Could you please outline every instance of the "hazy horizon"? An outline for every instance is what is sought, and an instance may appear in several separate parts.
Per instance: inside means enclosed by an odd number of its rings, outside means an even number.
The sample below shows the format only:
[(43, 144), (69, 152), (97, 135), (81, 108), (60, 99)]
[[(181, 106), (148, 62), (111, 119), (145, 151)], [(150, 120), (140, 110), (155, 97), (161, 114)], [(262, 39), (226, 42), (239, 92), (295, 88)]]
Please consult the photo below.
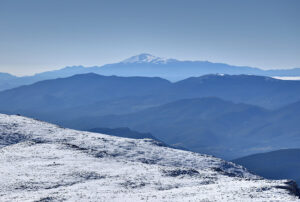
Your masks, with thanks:
[(288, 69), (300, 67), (300, 20), (300, 12), (300, 1), (269, 0), (239, 1), (234, 0), (224, 1), (169, 1), (140, 1), (134, 0), (126, 1), (100, 1), (60, 0), (44, 1), (30, 0), (26, 1), (4, 0), (0, 2), (0, 72), (7, 72), (16, 75), (31, 75), (36, 73), (58, 69), (67, 66), (79, 65), (88, 66), (98, 66), (119, 61), (140, 53), (149, 53), (159, 57), (174, 58), (180, 60), (196, 60), (230, 64), (231, 65), (257, 67), (263, 69)]
[[(32, 76), (36, 74), (42, 73), (50, 71), (54, 71), (63, 69), (68, 67), (72, 67), (81, 66), (85, 68), (94, 67), (100, 67), (107, 64), (113, 64), (117, 63), (122, 62), (122, 61), (134, 56), (141, 55), (139, 54), (131, 56), (122, 60), (123, 59), (109, 63), (99, 65), (95, 65), (87, 66), (81, 64), (75, 65), (77, 64), (71, 65), (69, 65), (58, 67), (41, 68), (40, 71), (36, 72), (21, 74), (17, 72), (18, 73), (0, 71), (0, 73), (6, 73), (11, 74), (11, 75), (20, 77), (27, 76)], [(257, 69), (267, 70), (259, 67), (256, 67), (244, 65), (237, 65), (220, 62), (216, 62), (204, 60), (180, 60), (176, 58), (169, 58), (161, 57), (159, 58), (170, 59), (174, 59), (180, 61), (185, 61), (202, 62), (219, 63), (226, 64), (231, 66), (244, 67), (259, 68)], [(293, 67), (291, 68), (279, 68), (267, 69), (270, 70), (285, 70), (299, 68), (297, 67)], [(278, 79), (283, 78), (285, 78), (283, 77), (278, 76)], [(148, 54), (152, 55), (152, 54), (148, 53), (140, 53), (143, 54)], [(297, 80), (299, 80), (299, 77), (297, 77)], [(156, 57), (160, 57), (158, 56), (156, 56)], [(284, 77), (286, 78), (288, 78), (288, 77)], [(274, 78), (276, 78), (275, 76)]]

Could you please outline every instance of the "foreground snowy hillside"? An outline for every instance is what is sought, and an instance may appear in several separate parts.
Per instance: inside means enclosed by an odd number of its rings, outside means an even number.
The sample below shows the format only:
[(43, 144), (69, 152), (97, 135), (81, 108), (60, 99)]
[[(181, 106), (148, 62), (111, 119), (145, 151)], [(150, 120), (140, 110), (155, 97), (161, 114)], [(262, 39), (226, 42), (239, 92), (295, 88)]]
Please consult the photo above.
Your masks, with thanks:
[(298, 197), (291, 193), (296, 191), (294, 185), (289, 185), (288, 181), (275, 181), (265, 180), (251, 174), (241, 167), (210, 156), (168, 148), (153, 140), (148, 139), (138, 140), (114, 137), (100, 134), (64, 129), (57, 126), (27, 118), (0, 114), (0, 201), (131, 201), (266, 201), (297, 201)]

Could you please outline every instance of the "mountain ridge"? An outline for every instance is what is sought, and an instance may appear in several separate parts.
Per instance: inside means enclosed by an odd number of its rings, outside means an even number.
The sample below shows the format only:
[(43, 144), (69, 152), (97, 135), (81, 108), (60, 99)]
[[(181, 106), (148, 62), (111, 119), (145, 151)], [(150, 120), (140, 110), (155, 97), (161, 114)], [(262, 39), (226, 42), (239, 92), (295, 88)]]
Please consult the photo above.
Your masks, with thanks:
[(224, 63), (216, 63), (205, 61), (182, 61), (174, 59), (169, 59), (157, 57), (147, 53), (133, 56), (120, 62), (98, 66), (87, 67), (81, 66), (71, 66), (56, 70), (36, 74), (31, 76), (17, 77), (13, 77), (7, 80), (0, 80), (0, 90), (10, 89), (18, 86), (31, 84), (35, 82), (47, 79), (63, 78), (72, 76), (76, 74), (95, 73), (109, 76), (113, 75), (122, 76), (136, 76), (157, 77), (161, 77), (173, 81), (178, 81), (193, 76), (201, 76), (207, 74), (243, 74), (271, 76), (300, 76), (300, 68), (296, 68), (283, 70), (264, 70), (254, 67), (229, 65)]
[(298, 183), (300, 183), (300, 172), (299, 174), (300, 166), (300, 148), (294, 148), (292, 149), (284, 149), (262, 153), (255, 154), (239, 158), (231, 161), (244, 166), (254, 173), (255, 173), (269, 179), (281, 179), (286, 178), (295, 180)]
[(299, 147), (299, 126), (298, 115), (300, 112), (300, 103), (298, 102), (289, 105), (278, 110), (269, 110), (252, 105), (240, 103), (240, 104), (213, 97), (208, 97), (204, 98), (198, 98), (184, 99), (153, 107), (127, 114), (99, 116), (85, 116), (75, 119), (66, 120), (60, 123), (72, 128), (85, 129), (93, 127), (127, 127), (140, 132), (148, 132), (170, 145), (179, 145), (192, 151), (206, 153), (227, 159), (231, 159), (259, 152), (275, 150), (280, 148)]

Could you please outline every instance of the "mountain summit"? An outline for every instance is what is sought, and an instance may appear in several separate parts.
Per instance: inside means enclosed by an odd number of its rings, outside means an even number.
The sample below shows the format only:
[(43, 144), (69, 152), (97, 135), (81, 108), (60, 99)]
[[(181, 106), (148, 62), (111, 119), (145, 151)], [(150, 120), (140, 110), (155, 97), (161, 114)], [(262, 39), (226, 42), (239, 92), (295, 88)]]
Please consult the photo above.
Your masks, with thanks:
[(141, 53), (143, 54), (136, 55), (122, 61), (122, 63), (149, 63), (160, 64), (164, 64), (170, 61), (176, 61), (173, 59), (169, 59), (158, 57), (155, 56), (147, 53)]

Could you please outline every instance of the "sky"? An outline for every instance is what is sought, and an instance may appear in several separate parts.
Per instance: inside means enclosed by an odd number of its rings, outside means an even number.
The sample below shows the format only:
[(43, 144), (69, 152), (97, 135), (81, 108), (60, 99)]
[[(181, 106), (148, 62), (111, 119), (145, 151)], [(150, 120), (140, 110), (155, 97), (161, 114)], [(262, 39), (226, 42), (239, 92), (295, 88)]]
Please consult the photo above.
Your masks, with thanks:
[(101, 0), (0, 0), (0, 72), (7, 72), (17, 75), (29, 75), (40, 72), (62, 68), (66, 66), (78, 65), (91, 66), (117, 62), (141, 53), (149, 53), (157, 56), (182, 60), (200, 60), (246, 66), (258, 67), (264, 69), (284, 69), (300, 67), (300, 0), (294, 0), (182, 0)]

